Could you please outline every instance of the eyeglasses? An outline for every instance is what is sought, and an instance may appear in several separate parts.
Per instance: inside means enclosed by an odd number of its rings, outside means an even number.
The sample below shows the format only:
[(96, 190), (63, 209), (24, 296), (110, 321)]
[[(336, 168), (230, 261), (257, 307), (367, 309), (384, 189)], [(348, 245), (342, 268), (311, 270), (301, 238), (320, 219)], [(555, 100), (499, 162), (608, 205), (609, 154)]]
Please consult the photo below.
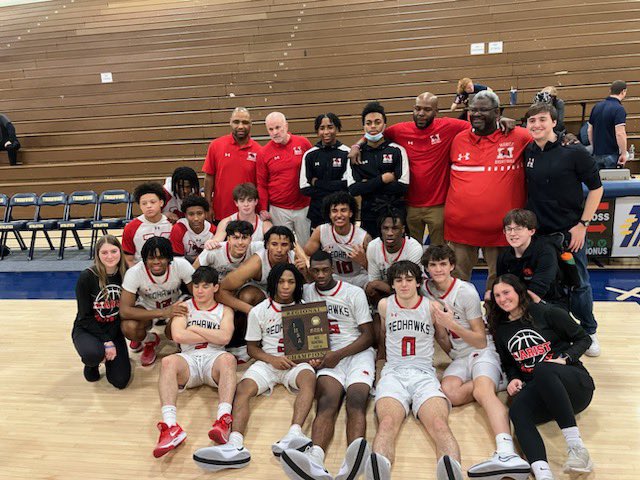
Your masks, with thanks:
[(508, 227), (504, 227), (504, 232), (507, 233), (512, 233), (510, 232), (516, 233), (520, 233), (527, 229), (526, 227), (518, 226), (513, 227), (507, 226)]
[(495, 108), (470, 108), (468, 109), (469, 113), (488, 113), (495, 110)]

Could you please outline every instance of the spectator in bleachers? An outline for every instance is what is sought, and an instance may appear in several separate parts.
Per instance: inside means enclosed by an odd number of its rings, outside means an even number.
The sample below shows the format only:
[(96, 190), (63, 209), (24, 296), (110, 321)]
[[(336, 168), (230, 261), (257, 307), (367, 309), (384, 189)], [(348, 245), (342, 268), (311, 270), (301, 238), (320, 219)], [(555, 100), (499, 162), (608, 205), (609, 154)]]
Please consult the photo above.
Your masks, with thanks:
[(180, 218), (185, 218), (181, 206), (184, 199), (191, 195), (200, 195), (200, 184), (196, 173), (191, 167), (177, 167), (174, 171), (171, 177), (167, 177), (163, 186), (165, 193), (165, 202), (162, 211), (170, 222), (174, 225)]
[(456, 135), (451, 148), (451, 172), (449, 189), (445, 205), (445, 238), (456, 253), (456, 276), (465, 281), (469, 281), (481, 248), (489, 269), (487, 288), (491, 285), (496, 273), (496, 265), (499, 248), (507, 245), (503, 230), (502, 220), (507, 212), (515, 208), (523, 208), (526, 199), (523, 160), (524, 149), (532, 137), (526, 129), (518, 127), (504, 135), (498, 128), (498, 120), (500, 113), (500, 103), (497, 95), (490, 91), (481, 91), (470, 101), (469, 114), (473, 129)]
[(141, 260), (140, 253), (145, 242), (150, 238), (154, 236), (169, 238), (172, 227), (166, 216), (161, 212), (164, 205), (164, 189), (160, 184), (148, 182), (140, 185), (133, 192), (134, 200), (140, 207), (142, 214), (126, 225), (123, 231), (122, 242), (123, 250), (128, 266), (131, 267)]
[(5, 150), (8, 154), (10, 165), (13, 166), (21, 164), (17, 159), (17, 152), (21, 146), (17, 138), (15, 128), (7, 116), (0, 114), (0, 150)]
[(213, 140), (209, 146), (203, 167), (205, 175), (205, 197), (210, 204), (209, 219), (219, 221), (237, 211), (233, 202), (232, 193), (234, 187), (239, 184), (247, 182), (256, 183), (256, 165), (257, 155), (261, 146), (250, 137), (251, 125), (251, 118), (248, 110), (243, 107), (237, 107), (233, 112), (230, 119), (231, 133)]
[(535, 95), (533, 103), (543, 102), (554, 106), (557, 113), (557, 123), (554, 129), (555, 132), (560, 133), (564, 133), (565, 131), (564, 119), (565, 113), (565, 105), (563, 100), (558, 97), (557, 89), (553, 86), (547, 86)]
[[(469, 103), (470, 95), (479, 93), (479, 92), (488, 90), (491, 91), (491, 88), (481, 84), (475, 83), (469, 78), (466, 77), (459, 80), (457, 86), (456, 95), (450, 109), (452, 112), (457, 110), (457, 108), (461, 106), (466, 109)], [(466, 112), (464, 112), (460, 118), (466, 118)]]
[(622, 105), (627, 93), (627, 84), (621, 80), (615, 80), (610, 87), (610, 95), (604, 100), (595, 105), (592, 110), (589, 119), (588, 134), (589, 142), (593, 147), (593, 152), (598, 169), (609, 168), (616, 168), (616, 164), (625, 165), (627, 157), (626, 111)]
[(349, 148), (337, 140), (337, 133), (341, 131), (342, 124), (338, 116), (333, 113), (325, 113), (317, 116), (314, 123), (314, 128), (320, 140), (316, 145), (307, 151), (303, 157), (300, 175), (300, 191), (311, 198), (308, 215), (312, 229), (329, 219), (324, 219), (322, 214), (323, 200), (326, 196), (339, 191), (347, 191), (346, 171), (347, 167)]
[(349, 191), (353, 196), (361, 196), (362, 200), (361, 217), (361, 226), (373, 239), (379, 235), (377, 220), (382, 213), (392, 208), (399, 210), (402, 215), (406, 216), (405, 197), (408, 187), (410, 176), (408, 159), (406, 150), (399, 145), (391, 142), (383, 136), (386, 126), (386, 116), (383, 106), (377, 102), (370, 102), (364, 108), (361, 115), (366, 142), (361, 148), (361, 160), (359, 164), (349, 165), (347, 172)]
[(182, 213), (184, 217), (180, 219), (173, 225), (170, 236), (173, 252), (175, 256), (183, 256), (192, 264), (204, 249), (205, 241), (212, 239), (217, 227), (206, 220), (209, 207), (208, 202), (204, 198), (199, 195), (192, 195), (185, 198), (181, 205)]
[[(586, 235), (589, 224), (597, 209), (603, 194), (603, 189), (596, 163), (581, 145), (563, 145), (553, 129), (556, 113), (554, 107), (545, 103), (538, 103), (531, 106), (526, 115), (528, 128), (532, 135), (534, 142), (527, 147), (526, 154), (527, 162), (525, 171), (528, 195), (527, 208), (536, 214), (539, 224), (538, 232), (543, 235), (559, 233), (563, 235), (566, 250), (572, 252), (580, 279), (580, 285), (570, 293), (570, 310), (593, 341), (585, 354), (598, 357), (600, 349), (596, 335), (597, 323), (593, 314), (593, 301), (591, 285), (587, 268)], [(585, 202), (582, 184), (587, 186), (589, 192)]]
[(257, 170), (257, 184), (259, 195), (259, 210), (262, 220), (272, 220), (274, 225), (287, 227), (295, 233), (299, 245), (305, 245), (310, 235), (310, 222), (307, 217), (310, 201), (300, 191), (300, 173), (303, 155), (312, 147), (309, 141), (304, 137), (291, 134), (288, 130), (288, 124), (285, 116), (279, 112), (272, 112), (265, 118), (265, 124), (271, 140), (262, 148), (258, 155)]

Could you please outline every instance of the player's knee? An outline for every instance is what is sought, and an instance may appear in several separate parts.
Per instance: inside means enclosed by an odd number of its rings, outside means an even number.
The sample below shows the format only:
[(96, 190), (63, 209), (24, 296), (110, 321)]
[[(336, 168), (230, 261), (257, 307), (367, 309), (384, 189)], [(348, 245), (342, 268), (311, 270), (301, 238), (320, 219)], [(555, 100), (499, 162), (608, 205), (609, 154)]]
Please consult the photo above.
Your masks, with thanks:
[(236, 391), (235, 398), (237, 400), (245, 400), (253, 396), (253, 392), (255, 387), (253, 381), (248, 379), (243, 380), (236, 386)]
[(316, 381), (316, 376), (314, 371), (308, 370), (304, 370), (297, 375), (296, 382), (298, 389), (302, 392), (315, 391)]
[(139, 322), (131, 321), (123, 321), (121, 325), (121, 329), (125, 337), (130, 340), (135, 341), (142, 341), (146, 335), (145, 329), (141, 328)]
[(124, 375), (115, 376), (115, 377), (108, 378), (109, 383), (116, 388), (121, 390), (126, 388), (128, 386), (130, 378), (130, 373), (128, 376)]
[(221, 370), (229, 371), (232, 370), (235, 372), (237, 365), (237, 361), (234, 355), (227, 353), (223, 353), (215, 362), (219, 362), (219, 366)]
[(317, 398), (317, 415), (337, 415), (340, 405), (340, 396), (331, 394), (324, 394)]
[(176, 357), (173, 355), (168, 355), (170, 356), (163, 357), (161, 361), (161, 369), (166, 372), (170, 372), (178, 370), (177, 369), (177, 365), (178, 365)]
[(488, 383), (480, 383), (474, 382), (474, 386), (472, 394), (475, 400), (479, 403), (483, 403), (492, 397), (496, 395), (495, 392), (495, 387), (493, 384), (489, 385)]
[(348, 413), (365, 413), (369, 394), (368, 392), (354, 392), (347, 395), (346, 400), (346, 408)]

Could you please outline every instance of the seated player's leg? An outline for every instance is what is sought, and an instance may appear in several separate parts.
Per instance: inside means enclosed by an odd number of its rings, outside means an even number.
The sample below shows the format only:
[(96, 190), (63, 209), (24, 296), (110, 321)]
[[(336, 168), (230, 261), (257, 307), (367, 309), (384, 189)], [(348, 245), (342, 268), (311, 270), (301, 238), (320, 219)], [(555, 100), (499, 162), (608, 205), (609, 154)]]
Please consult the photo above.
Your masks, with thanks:
[(442, 390), (448, 398), (453, 406), (463, 405), (472, 402), (474, 398), (473, 393), (474, 386), (471, 377), (471, 371), (467, 357), (455, 359), (451, 362), (445, 370), (441, 384)]
[(177, 414), (176, 405), (178, 390), (180, 386), (185, 387), (191, 379), (193, 387), (198, 380), (191, 378), (191, 369), (196, 368), (194, 359), (181, 354), (175, 354), (162, 358), (158, 387), (162, 409), (163, 422), (158, 422), (158, 428), (160, 431), (160, 436), (157, 444), (153, 452), (154, 456), (158, 458), (162, 456), (182, 443), (186, 438), (186, 434), (177, 423)]
[(121, 329), (123, 333), (127, 339), (133, 342), (142, 342), (147, 335), (148, 330), (152, 327), (152, 320), (145, 321), (129, 320), (121, 320)]
[(230, 432), (233, 419), (231, 414), (232, 410), (232, 404), (236, 388), (236, 374), (237, 362), (235, 357), (229, 353), (222, 353), (215, 358), (210, 369), (210, 376), (211, 382), (206, 382), (217, 386), (219, 395), (219, 399), (217, 415), (213, 427), (209, 432), (209, 437), (218, 443), (223, 444), (228, 442)]
[[(366, 412), (372, 381), (371, 384), (359, 381), (348, 386), (346, 395), (347, 431), (347, 441), (348, 445), (343, 462), (335, 480), (345, 480), (353, 478), (357, 478), (364, 473), (365, 462), (371, 453), (371, 449), (366, 439)], [(375, 371), (374, 355), (371, 351), (370, 362), (373, 367), (371, 371)], [(366, 371), (361, 374), (366, 376)]]
[[(227, 346), (228, 350), (235, 355), (238, 360), (242, 363), (249, 361), (249, 357), (246, 351), (246, 344), (245, 337), (247, 325), (247, 316), (244, 312), (234, 311), (234, 332), (230, 342)], [(267, 297), (261, 289), (254, 285), (246, 285), (239, 290), (237, 295), (240, 300), (254, 306), (263, 301)]]
[(365, 478), (368, 480), (385, 480), (391, 478), (391, 465), (395, 459), (395, 443), (401, 427), (409, 411), (409, 405), (408, 400), (400, 400), (390, 396), (380, 397), (379, 392), (379, 383), (376, 394), (376, 401), (375, 408), (378, 419), (378, 426), (375, 438), (373, 444), (373, 452), (366, 461), (365, 466)]

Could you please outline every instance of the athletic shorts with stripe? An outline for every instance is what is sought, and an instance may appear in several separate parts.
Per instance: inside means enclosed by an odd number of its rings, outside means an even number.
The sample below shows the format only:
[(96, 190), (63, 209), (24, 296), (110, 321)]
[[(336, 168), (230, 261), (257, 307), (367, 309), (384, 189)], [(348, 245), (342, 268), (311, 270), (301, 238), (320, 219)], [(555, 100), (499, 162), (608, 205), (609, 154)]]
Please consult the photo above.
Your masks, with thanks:
[(490, 346), (480, 350), (475, 350), (465, 357), (454, 359), (444, 372), (443, 377), (452, 376), (458, 377), (464, 383), (470, 380), (474, 380), (480, 376), (484, 376), (489, 377), (498, 387), (502, 377), (501, 365), (499, 356), (493, 346)]
[(281, 384), (290, 391), (298, 390), (297, 383), (297, 376), (303, 371), (308, 370), (315, 373), (315, 370), (307, 363), (301, 363), (296, 366), (286, 370), (280, 370), (275, 368), (271, 365), (263, 361), (258, 360), (249, 367), (244, 374), (241, 380), (250, 379), (254, 381), (258, 387), (258, 396), (266, 392), (270, 395), (277, 384)]
[(196, 350), (188, 353), (178, 353), (187, 363), (189, 367), (189, 379), (182, 389), (194, 388), (204, 384), (216, 388), (218, 386), (212, 377), (212, 369), (216, 360), (221, 354), (226, 353), (225, 350), (213, 352), (200, 352)]
[(362, 383), (366, 384), (371, 388), (375, 378), (375, 351), (371, 347), (361, 352), (344, 358), (333, 368), (323, 368), (317, 372), (317, 377), (325, 376), (329, 376), (335, 379), (341, 384), (345, 391), (352, 385), (358, 383)]

